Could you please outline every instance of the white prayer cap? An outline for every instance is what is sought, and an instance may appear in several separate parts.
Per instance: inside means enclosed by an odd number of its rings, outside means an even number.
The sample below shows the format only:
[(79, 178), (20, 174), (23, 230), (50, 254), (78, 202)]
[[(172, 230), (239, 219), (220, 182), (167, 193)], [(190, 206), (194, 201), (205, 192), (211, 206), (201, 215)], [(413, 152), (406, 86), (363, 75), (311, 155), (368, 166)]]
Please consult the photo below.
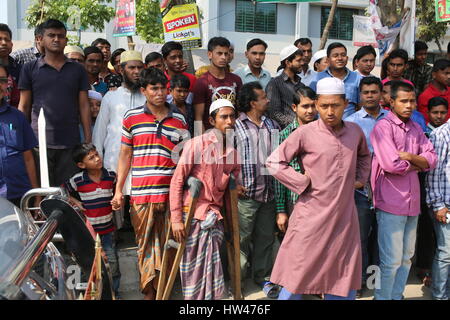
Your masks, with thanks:
[(345, 90), (344, 83), (343, 81), (337, 78), (332, 77), (328, 77), (322, 79), (317, 82), (317, 87), (316, 94), (320, 95), (321, 94), (337, 95), (341, 94), (345, 94)]
[(93, 90), (89, 90), (88, 93), (88, 98), (100, 101), (102, 101), (102, 95), (98, 92)]
[(315, 53), (312, 58), (312, 63), (314, 67), (315, 62), (316, 62), (321, 59), (327, 56), (327, 53), (325, 49), (321, 50), (320, 50)]
[(281, 50), (280, 55), (280, 62), (284, 61), (286, 59), (299, 50), (299, 48), (293, 45), (289, 45)]
[(64, 54), (74, 53), (78, 53), (80, 54), (84, 57), (85, 55), (83, 50), (78, 46), (66, 46), (64, 49)]
[(209, 114), (211, 115), (214, 111), (223, 107), (230, 107), (234, 109), (236, 109), (235, 108), (231, 102), (227, 99), (217, 99), (210, 105)]
[(143, 62), (142, 55), (140, 52), (132, 50), (127, 50), (129, 51), (124, 51), (120, 56), (120, 64), (130, 61), (139, 61)]

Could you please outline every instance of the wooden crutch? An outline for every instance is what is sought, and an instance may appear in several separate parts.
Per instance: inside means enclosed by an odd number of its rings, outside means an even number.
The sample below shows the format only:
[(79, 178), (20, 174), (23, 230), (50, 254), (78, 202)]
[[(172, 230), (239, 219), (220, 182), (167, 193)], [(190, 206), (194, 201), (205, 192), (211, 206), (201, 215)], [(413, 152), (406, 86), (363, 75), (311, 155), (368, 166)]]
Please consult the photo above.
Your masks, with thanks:
[[(173, 239), (171, 224), (169, 224), (169, 227), (164, 248), (163, 258), (157, 292), (156, 300), (168, 300), (170, 296), (178, 271), (179, 266), (186, 246), (186, 239), (180, 243), (175, 242)], [(201, 181), (193, 177), (189, 177), (185, 185), (185, 189), (189, 189), (190, 198), (188, 210), (185, 222), (185, 230), (186, 238), (188, 237), (196, 206), (202, 185)], [(169, 249), (176, 249), (176, 255), (170, 271), (170, 273), (166, 283), (165, 278), (166, 280), (167, 271), (169, 263)]]
[[(232, 284), (234, 300), (244, 300), (241, 289), (241, 279), (240, 256), (240, 234), (239, 225), (238, 204), (238, 200), (236, 180), (232, 173), (230, 176), (229, 188), (230, 202), (227, 215), (224, 219), (224, 228), (232, 235), (231, 239), (226, 239), (226, 243), (229, 266), (229, 271)], [(227, 219), (231, 218), (231, 222)]]

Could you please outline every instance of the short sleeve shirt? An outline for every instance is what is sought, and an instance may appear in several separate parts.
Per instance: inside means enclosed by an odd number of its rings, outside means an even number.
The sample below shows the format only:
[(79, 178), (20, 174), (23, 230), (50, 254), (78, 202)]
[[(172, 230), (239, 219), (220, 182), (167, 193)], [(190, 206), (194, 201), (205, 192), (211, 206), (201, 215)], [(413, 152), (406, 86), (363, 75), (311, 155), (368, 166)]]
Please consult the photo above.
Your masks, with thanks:
[(77, 62), (67, 59), (60, 72), (45, 62), (44, 57), (41, 57), (24, 65), (22, 69), (19, 85), (19, 90), (30, 90), (32, 94), (31, 124), (36, 136), (38, 135), (38, 131), (37, 122), (40, 110), (43, 108), (45, 113), (46, 126), (47, 147), (55, 149), (61, 149), (70, 148), (79, 143), (80, 139), (79, 132), (79, 92), (90, 90), (87, 74), (83, 66)]
[(175, 170), (175, 164), (172, 159), (172, 151), (178, 143), (182, 141), (185, 133), (187, 133), (187, 126), (183, 115), (175, 111), (174, 105), (167, 105), (170, 109), (168, 116), (159, 122), (146, 105), (127, 111), (124, 117), (122, 129), (122, 144), (129, 146), (133, 149), (132, 168), (131, 166), (132, 180), (131, 201), (137, 204), (150, 203), (163, 203), (169, 201), (169, 190), (171, 179)]
[(236, 107), (237, 96), (242, 86), (242, 81), (240, 77), (231, 73), (226, 73), (225, 79), (219, 79), (215, 77), (208, 71), (199, 78), (196, 83), (194, 89), (194, 100), (193, 104), (204, 104), (205, 106), (203, 117), (203, 123), (206, 130), (212, 127), (209, 121), (209, 108), (212, 102), (218, 99), (226, 99), (232, 102)]
[(0, 102), (0, 196), (9, 199), (14, 199), (21, 198), (25, 192), (31, 189), (31, 186), (24, 162), (23, 152), (32, 149), (37, 146), (38, 142), (30, 126), (23, 113), (8, 104)]

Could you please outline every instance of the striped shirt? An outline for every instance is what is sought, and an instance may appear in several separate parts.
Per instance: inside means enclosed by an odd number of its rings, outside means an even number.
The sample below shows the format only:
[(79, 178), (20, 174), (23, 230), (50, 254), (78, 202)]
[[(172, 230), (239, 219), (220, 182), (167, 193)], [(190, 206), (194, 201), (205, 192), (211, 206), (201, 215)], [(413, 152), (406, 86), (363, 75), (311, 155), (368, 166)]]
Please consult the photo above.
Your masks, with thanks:
[[(288, 213), (288, 203), (294, 204), (298, 198), (298, 194), (291, 191), (277, 180), (275, 180), (275, 187), (276, 209), (276, 213)], [(283, 130), (281, 131), (279, 139), (280, 144), (289, 137), (289, 135), (297, 129), (300, 126), (296, 117), (295, 120)], [(295, 171), (304, 173), (301, 164), (296, 157), (289, 164)]]
[(84, 213), (94, 230), (96, 232), (101, 235), (107, 234), (115, 230), (112, 219), (113, 215), (112, 207), (110, 203), (113, 197), (114, 186), (116, 182), (116, 175), (113, 171), (109, 171), (103, 168), (101, 181), (97, 183), (91, 180), (86, 170), (83, 171), (76, 174), (63, 185), (71, 193), (78, 193), (79, 196), (83, 205), (86, 210)]
[(169, 188), (171, 179), (175, 169), (175, 164), (171, 158), (173, 149), (188, 133), (185, 119), (183, 115), (176, 111), (175, 106), (166, 104), (169, 109), (168, 116), (159, 122), (146, 105), (127, 111), (124, 117), (122, 129), (122, 144), (126, 145), (132, 148), (133, 155), (132, 160), (132, 174), (131, 201), (136, 204), (151, 203), (161, 203), (169, 201)]
[(448, 122), (432, 131), (430, 135), (430, 140), (433, 145), (438, 158), (437, 167), (429, 172), (426, 177), (426, 202), (435, 212), (446, 207), (450, 207), (450, 172), (449, 163), (450, 141), (450, 123)]
[(265, 166), (267, 158), (275, 149), (278, 145), (278, 135), (280, 128), (278, 124), (273, 120), (263, 116), (261, 125), (259, 126), (252, 122), (245, 113), (241, 114), (236, 122), (235, 129), (238, 151), (241, 156), (241, 168), (243, 185), (247, 190), (246, 194), (250, 199), (266, 203), (274, 199), (274, 178), (268, 172)]

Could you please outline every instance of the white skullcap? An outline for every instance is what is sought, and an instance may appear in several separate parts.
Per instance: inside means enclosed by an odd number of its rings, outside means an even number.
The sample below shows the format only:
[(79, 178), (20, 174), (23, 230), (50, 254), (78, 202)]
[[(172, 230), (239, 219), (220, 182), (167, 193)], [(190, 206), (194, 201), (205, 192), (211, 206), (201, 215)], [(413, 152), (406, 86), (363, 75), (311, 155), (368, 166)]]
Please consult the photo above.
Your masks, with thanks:
[(286, 59), (299, 50), (299, 48), (293, 45), (289, 45), (281, 50), (280, 55), (280, 62), (284, 61)]
[(143, 62), (142, 55), (140, 52), (132, 50), (127, 50), (129, 51), (124, 51), (120, 56), (120, 64), (130, 61), (139, 61)]
[(214, 111), (223, 107), (230, 107), (234, 109), (236, 109), (235, 108), (231, 102), (227, 99), (217, 99), (210, 105), (209, 114), (211, 115)]
[(102, 95), (98, 92), (93, 90), (89, 90), (88, 93), (88, 98), (100, 101), (102, 101)]
[(316, 62), (321, 59), (327, 56), (327, 53), (325, 49), (321, 50), (320, 50), (315, 53), (312, 58), (312, 63), (314, 66), (315, 62)]
[(64, 49), (64, 54), (74, 53), (78, 53), (80, 54), (84, 57), (85, 55), (83, 50), (78, 46), (66, 46)]
[(316, 94), (320, 95), (321, 94), (328, 94), (332, 95), (337, 94), (345, 94), (345, 89), (344, 82), (341, 80), (337, 78), (332, 77), (328, 77), (322, 79), (317, 82), (317, 87)]

